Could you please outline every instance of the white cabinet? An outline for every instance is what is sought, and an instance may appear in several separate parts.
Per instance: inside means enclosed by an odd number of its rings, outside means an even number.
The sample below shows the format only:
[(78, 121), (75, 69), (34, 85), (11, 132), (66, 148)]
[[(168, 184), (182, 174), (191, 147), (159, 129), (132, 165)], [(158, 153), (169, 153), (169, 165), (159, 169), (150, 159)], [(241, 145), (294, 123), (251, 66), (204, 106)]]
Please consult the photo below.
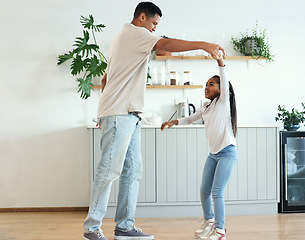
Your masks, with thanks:
[(204, 128), (174, 128), (163, 131), (156, 129), (156, 162), (158, 167), (157, 172), (157, 199), (159, 203), (172, 202), (200, 202), (199, 190), (201, 181), (201, 177), (204, 163), (209, 151)]
[[(209, 152), (208, 142), (206, 137), (204, 128), (178, 128), (165, 131), (156, 130), (156, 162), (158, 167), (157, 172), (157, 197), (158, 202), (185, 202), (200, 201), (199, 191), (201, 182), (203, 167)], [(277, 200), (277, 170), (278, 166), (277, 161), (277, 128), (239, 128), (237, 136), (238, 161), (230, 179), (225, 194), (225, 201)]]
[[(200, 187), (203, 167), (209, 152), (208, 142), (205, 133), (205, 127), (178, 127), (162, 131), (158, 128), (141, 128), (142, 144), (143, 176), (140, 184), (137, 213), (138, 211), (140, 216), (162, 216), (166, 217), (179, 216), (189, 216), (200, 215), (202, 212), (200, 204)], [(278, 127), (239, 127), (237, 137), (238, 161), (230, 179), (225, 194), (225, 198), (228, 214), (262, 214), (267, 213), (272, 214), (277, 212), (278, 194)], [(101, 135), (99, 129), (92, 129), (92, 152), (91, 181), (93, 181), (95, 169), (100, 157), (100, 151), (99, 144)], [(113, 186), (109, 203), (110, 208), (115, 206), (118, 187), (117, 181)]]
[(156, 172), (155, 149), (155, 130), (153, 129), (142, 129), (141, 132), (141, 150), (143, 166), (143, 176), (140, 182), (139, 191), (138, 202), (148, 203), (152, 203), (156, 202)]

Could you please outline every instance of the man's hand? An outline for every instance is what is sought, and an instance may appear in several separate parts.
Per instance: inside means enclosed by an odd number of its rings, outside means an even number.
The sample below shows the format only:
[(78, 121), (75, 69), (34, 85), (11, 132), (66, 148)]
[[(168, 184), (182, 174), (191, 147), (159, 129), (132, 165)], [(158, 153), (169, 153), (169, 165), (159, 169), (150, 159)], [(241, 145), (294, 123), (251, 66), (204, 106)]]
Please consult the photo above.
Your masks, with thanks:
[(107, 79), (107, 74), (105, 73), (101, 81), (102, 91), (102, 93), (106, 85)]
[(222, 47), (216, 44), (206, 42), (205, 47), (204, 46), (203, 50), (210, 54), (213, 58), (217, 60), (217, 59), (222, 58), (222, 55), (225, 55), (225, 49)]

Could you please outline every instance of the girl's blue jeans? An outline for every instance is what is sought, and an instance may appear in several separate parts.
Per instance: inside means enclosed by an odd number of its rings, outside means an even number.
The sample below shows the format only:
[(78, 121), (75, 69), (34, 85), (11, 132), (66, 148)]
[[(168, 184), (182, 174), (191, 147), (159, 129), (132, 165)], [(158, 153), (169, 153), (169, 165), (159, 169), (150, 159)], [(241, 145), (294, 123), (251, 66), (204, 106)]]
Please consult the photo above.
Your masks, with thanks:
[(102, 135), (100, 144), (102, 153), (101, 159), (97, 167), (91, 194), (89, 211), (86, 219), (84, 223), (84, 233), (96, 232), (102, 224), (102, 220), (105, 215), (107, 207), (112, 184), (116, 179), (120, 178), (116, 214), (115, 219), (116, 225), (116, 229), (123, 231), (128, 231), (133, 228), (136, 205), (138, 194), (139, 182), (142, 175), (141, 144), (141, 128), (140, 119), (131, 113), (126, 115), (119, 115), (104, 117), (100, 119), (100, 123)]
[[(236, 146), (229, 145), (216, 154), (210, 153), (206, 161), (203, 172), (201, 188), (200, 190), (201, 200), (205, 220), (211, 219), (215, 217), (215, 228), (224, 229), (225, 223), (225, 211), (224, 194), (225, 188), (237, 161), (237, 151)], [(213, 197), (214, 209), (214, 213), (212, 207), (212, 199)]]

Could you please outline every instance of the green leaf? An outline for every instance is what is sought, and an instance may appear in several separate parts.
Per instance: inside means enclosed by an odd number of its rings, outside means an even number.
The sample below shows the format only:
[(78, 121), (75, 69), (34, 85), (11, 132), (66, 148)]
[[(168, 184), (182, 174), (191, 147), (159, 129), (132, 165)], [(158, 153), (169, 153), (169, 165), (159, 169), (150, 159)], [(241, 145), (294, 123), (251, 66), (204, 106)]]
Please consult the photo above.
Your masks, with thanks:
[(78, 37), (73, 46), (76, 46), (76, 49), (73, 51), (77, 53), (77, 54), (81, 54), (84, 58), (84, 56), (88, 57), (90, 53), (91, 56), (92, 55), (92, 51), (98, 51), (99, 48), (100, 47), (95, 44), (88, 44), (89, 38), (89, 32), (87, 31), (83, 31), (84, 37), (82, 37), (84, 38)]
[(249, 53), (248, 45), (247, 41), (250, 39), (255, 41), (252, 42), (253, 46), (253, 49), (251, 49), (252, 55), (252, 57), (257, 59), (259, 59), (255, 57), (264, 57), (266, 58), (266, 62), (270, 62), (274, 61), (275, 55), (272, 55), (270, 51), (269, 45), (269, 41), (266, 33), (266, 29), (262, 30), (258, 28), (258, 22), (255, 27), (252, 31), (252, 33), (248, 33), (248, 29), (246, 34), (247, 35), (245, 35), (241, 33), (241, 37), (237, 38), (231, 37), (231, 41), (233, 44), (233, 49), (238, 52), (244, 55)]
[(146, 82), (147, 81), (148, 83), (149, 79), (151, 79), (152, 78), (150, 74), (150, 67), (148, 65), (147, 78)]
[(58, 60), (57, 65), (60, 65), (70, 59), (73, 58), (74, 52), (69, 51), (69, 53), (63, 54), (58, 56)]
[(88, 18), (81, 16), (81, 20), (80, 21), (84, 28), (91, 29), (93, 25), (94, 21), (94, 19), (92, 15), (89, 15), (89, 18)]
[(85, 46), (81, 49), (82, 55), (83, 56), (84, 56), (88, 57), (90, 53), (91, 56), (92, 55), (92, 51), (93, 51), (97, 52), (99, 48), (100, 47), (94, 44), (89, 44)]
[(89, 38), (89, 32), (84, 30), (83, 33), (84, 37), (83, 38), (81, 37), (77, 37), (74, 45), (72, 45), (78, 47), (74, 50), (78, 53), (87, 45)]
[(94, 28), (94, 30), (98, 32), (102, 32), (104, 30), (101, 30), (107, 26), (103, 24), (98, 24), (100, 25), (95, 25)]
[[(294, 108), (293, 107), (290, 113), (287, 109), (286, 111), (284, 104), (283, 106), (278, 105), (278, 109), (279, 113), (278, 112), (278, 117), (275, 117), (276, 122), (277, 121), (281, 120), (284, 124), (285, 125), (289, 127), (292, 125), (296, 125), (305, 121), (305, 117), (304, 116), (305, 112), (301, 112)], [(304, 107), (303, 103), (302, 106)]]
[(91, 90), (93, 90), (94, 92), (93, 86), (94, 86), (91, 81), (92, 81), (92, 77), (93, 76), (89, 75), (85, 78), (87, 79), (79, 78), (76, 80), (79, 82), (78, 87), (79, 87), (78, 92), (81, 92), (81, 96), (79, 96), (83, 99), (86, 99), (91, 96)]
[[(72, 60), (70, 67), (71, 73), (72, 75), (76, 75), (85, 72), (85, 77), (76, 79), (79, 83), (79, 88), (78, 92), (82, 91), (81, 92), (81, 98), (86, 98), (90, 97), (91, 90), (93, 89), (93, 84), (91, 83), (92, 77), (96, 76), (100, 76), (104, 73), (107, 66), (107, 60), (105, 56), (100, 52), (99, 47), (96, 42), (94, 32), (102, 32), (102, 29), (106, 27), (105, 25), (101, 24), (95, 25), (93, 16), (91, 14), (88, 18), (81, 16), (81, 23), (84, 28), (83, 33), (83, 37), (77, 37), (75, 41), (73, 46), (74, 50), (68, 53), (64, 54), (58, 56), (58, 60), (57, 65), (60, 65), (71, 58)], [(92, 34), (95, 44), (89, 44), (90, 35)], [(87, 30), (93, 30), (90, 34)]]
[(89, 61), (91, 60), (88, 59), (82, 60), (81, 56), (79, 55), (77, 55), (73, 60), (70, 68), (71, 72), (72, 75), (76, 75), (82, 72), (86, 66), (87, 66)]
[(92, 15), (89, 15), (89, 18), (88, 18), (81, 16), (81, 21), (80, 21), (84, 28), (89, 29), (89, 30), (93, 29), (98, 32), (102, 32), (102, 28), (103, 28), (107, 27), (103, 24), (94, 25), (94, 19)]
[(98, 76), (104, 75), (102, 74), (104, 73), (107, 66), (108, 65), (104, 62), (100, 62), (97, 57), (98, 56), (94, 56), (91, 60), (89, 64), (89, 66), (87, 70), (90, 71), (90, 75), (91, 73), (93, 77)]

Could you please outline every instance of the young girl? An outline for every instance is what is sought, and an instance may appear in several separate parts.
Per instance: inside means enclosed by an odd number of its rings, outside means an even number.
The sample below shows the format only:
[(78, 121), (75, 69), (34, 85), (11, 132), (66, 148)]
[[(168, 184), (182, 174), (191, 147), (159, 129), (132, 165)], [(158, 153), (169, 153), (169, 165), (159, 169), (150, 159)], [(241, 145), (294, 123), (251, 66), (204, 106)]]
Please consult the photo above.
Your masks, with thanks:
[[(192, 115), (184, 118), (163, 123), (161, 127), (161, 131), (166, 127), (170, 128), (175, 125), (183, 125), (190, 124), (202, 118), (204, 119), (206, 132), (209, 141), (210, 153), (207, 159), (204, 167), (200, 192), (203, 211), (205, 220), (203, 224), (195, 233), (196, 237), (201, 239), (226, 240), (225, 225), (225, 205), (223, 197), (225, 188), (237, 160), (236, 139), (235, 141), (237, 126), (235, 96), (231, 83), (226, 79), (225, 70), (225, 66), (222, 58), (215, 59), (218, 63), (220, 76), (216, 75), (209, 79), (206, 84), (205, 93), (205, 97), (210, 100), (204, 103), (201, 109)], [(212, 207), (212, 196), (214, 204), (214, 213)]]

